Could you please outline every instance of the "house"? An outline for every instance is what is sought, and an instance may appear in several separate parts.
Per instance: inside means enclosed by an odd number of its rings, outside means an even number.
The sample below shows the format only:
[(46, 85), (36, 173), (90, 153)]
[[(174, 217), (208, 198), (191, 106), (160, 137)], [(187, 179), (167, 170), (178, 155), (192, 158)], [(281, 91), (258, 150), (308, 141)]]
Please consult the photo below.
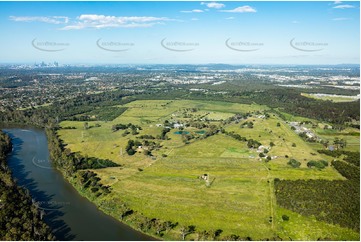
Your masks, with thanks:
[(173, 127), (175, 128), (179, 128), (183, 127), (183, 124), (181, 124), (175, 123)]
[(270, 150), (270, 147), (269, 147), (262, 145), (258, 147), (257, 152), (260, 153), (264, 152), (265, 149)]
[(312, 133), (313, 132), (308, 131), (307, 130), (306, 135), (308, 138), (312, 138), (316, 136)]
[(201, 179), (206, 180), (208, 180), (208, 174), (205, 174), (201, 176)]

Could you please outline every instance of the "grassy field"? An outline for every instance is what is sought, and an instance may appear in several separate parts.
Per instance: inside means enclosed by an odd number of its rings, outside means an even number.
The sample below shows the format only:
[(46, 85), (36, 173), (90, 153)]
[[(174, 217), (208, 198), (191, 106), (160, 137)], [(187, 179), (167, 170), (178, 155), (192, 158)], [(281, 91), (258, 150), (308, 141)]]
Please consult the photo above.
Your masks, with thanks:
[[(348, 229), (319, 222), (312, 218), (304, 217), (278, 207), (275, 201), (272, 182), (274, 178), (289, 179), (345, 179), (331, 167), (320, 170), (306, 168), (307, 160), (330, 159), (315, 152), (319, 147), (306, 143), (283, 121), (272, 114), (269, 119), (260, 118), (258, 112), (262, 113), (269, 108), (263, 106), (216, 102), (177, 100), (148, 100), (146, 101), (137, 101), (124, 105), (129, 108), (115, 120), (108, 122), (88, 122), (90, 129), (84, 129), (84, 122), (65, 121), (61, 123), (61, 127), (73, 127), (77, 129), (60, 129), (59, 133), (69, 149), (84, 155), (110, 159), (123, 166), (95, 170), (103, 184), (112, 186), (112, 193), (103, 199), (120, 198), (132, 208), (148, 217), (177, 222), (181, 225), (195, 225), (197, 231), (223, 229), (221, 236), (234, 234), (259, 240), (279, 235), (285, 239), (312, 240), (322, 237), (345, 240), (359, 238), (359, 234)], [(181, 135), (175, 133), (179, 129), (172, 129), (168, 134), (169, 140), (157, 140), (163, 145), (160, 149), (152, 151), (153, 157), (145, 156), (140, 148), (135, 155), (130, 156), (125, 153), (125, 147), (129, 139), (135, 139), (141, 135), (159, 135), (164, 127), (157, 127), (167, 120), (182, 122), (192, 119), (201, 119), (209, 125), (223, 126), (222, 121), (238, 113), (254, 112), (253, 116), (237, 124), (233, 123), (224, 125), (225, 131), (237, 133), (244, 137), (257, 140), (270, 150), (268, 154), (274, 158), (269, 162), (260, 159), (257, 149), (249, 149), (246, 142), (242, 142), (221, 133), (202, 139), (202, 134), (197, 134), (198, 129), (190, 126), (184, 129), (197, 137), (185, 145)], [(120, 123), (124, 124), (131, 123), (143, 127), (137, 135), (122, 136), (123, 130), (112, 132), (112, 125)], [(292, 168), (286, 164), (291, 157), (301, 161), (301, 168)], [(178, 232), (176, 230), (164, 235), (165, 239), (180, 239)], [(246, 121), (253, 121), (254, 128), (240, 128), (241, 124)], [(292, 219), (286, 223), (281, 218), (283, 213), (289, 214)], [(198, 179), (204, 174), (208, 174), (209, 181)], [(196, 239), (196, 234), (189, 234), (186, 239)], [(269, 147), (271, 142), (275, 143), (274, 147)]]

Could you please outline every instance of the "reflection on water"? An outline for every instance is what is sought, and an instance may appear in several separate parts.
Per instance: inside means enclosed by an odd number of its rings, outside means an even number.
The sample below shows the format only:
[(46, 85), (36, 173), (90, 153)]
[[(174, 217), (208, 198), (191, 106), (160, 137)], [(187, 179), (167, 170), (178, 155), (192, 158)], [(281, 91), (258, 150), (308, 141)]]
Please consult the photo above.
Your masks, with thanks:
[(2, 129), (12, 138), (13, 148), (13, 152), (7, 157), (8, 164), (18, 185), (26, 188), (30, 193), (34, 201), (44, 214), (44, 220), (52, 228), (55, 235), (58, 240), (151, 240), (151, 238), (136, 231), (98, 210), (95, 205), (79, 195), (77, 191), (71, 186), (53, 166), (49, 158), (49, 154), (45, 132), (43, 130), (31, 128), (26, 129), (14, 128)]

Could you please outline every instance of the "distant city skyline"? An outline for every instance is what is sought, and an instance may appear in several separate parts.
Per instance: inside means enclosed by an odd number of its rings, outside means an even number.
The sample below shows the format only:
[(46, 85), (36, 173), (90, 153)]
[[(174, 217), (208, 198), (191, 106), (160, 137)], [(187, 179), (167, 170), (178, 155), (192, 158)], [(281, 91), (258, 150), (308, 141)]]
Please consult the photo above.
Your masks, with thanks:
[(1, 63), (23, 63), (58, 62), (64, 64), (206, 64), (210, 63), (245, 64), (360, 64), (360, 5), (358, 1), (285, 2), (238, 2), (210, 1), (188, 2), (136, 2), (0, 2), (0, 27), (2, 35), (0, 42)]

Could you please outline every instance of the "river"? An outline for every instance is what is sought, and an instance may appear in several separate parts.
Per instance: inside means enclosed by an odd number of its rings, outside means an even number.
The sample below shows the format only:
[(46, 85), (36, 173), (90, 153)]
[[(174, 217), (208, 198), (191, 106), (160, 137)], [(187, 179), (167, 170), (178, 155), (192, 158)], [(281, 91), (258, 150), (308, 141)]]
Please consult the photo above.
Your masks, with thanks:
[(73, 188), (71, 184), (64, 179), (60, 172), (53, 167), (49, 158), (49, 154), (46, 135), (44, 130), (33, 128), (6, 128), (2, 130), (12, 138), (13, 147), (13, 151), (8, 155), (7, 162), (18, 185), (22, 186), (29, 190), (31, 196), (39, 205), (45, 213), (44, 220), (51, 228), (54, 234), (58, 240), (146, 240), (153, 240), (153, 239), (135, 230), (100, 211), (95, 205), (82, 196)]

